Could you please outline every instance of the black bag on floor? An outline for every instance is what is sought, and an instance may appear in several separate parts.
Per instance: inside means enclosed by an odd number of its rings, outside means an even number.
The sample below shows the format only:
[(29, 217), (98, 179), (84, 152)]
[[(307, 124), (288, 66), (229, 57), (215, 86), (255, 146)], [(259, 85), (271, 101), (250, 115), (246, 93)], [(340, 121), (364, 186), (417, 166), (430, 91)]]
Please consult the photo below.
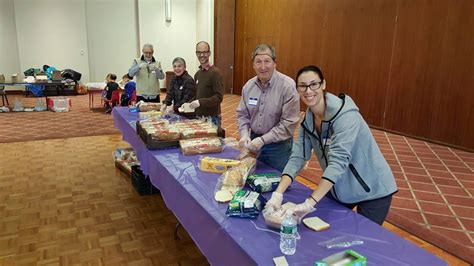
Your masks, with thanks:
[(135, 165), (131, 167), (132, 171), (130, 172), (132, 172), (131, 176), (132, 184), (137, 192), (142, 196), (146, 195), (150, 195), (154, 194), (159, 193), (159, 189), (153, 186), (151, 182), (149, 177), (145, 176), (141, 170), (139, 165)]

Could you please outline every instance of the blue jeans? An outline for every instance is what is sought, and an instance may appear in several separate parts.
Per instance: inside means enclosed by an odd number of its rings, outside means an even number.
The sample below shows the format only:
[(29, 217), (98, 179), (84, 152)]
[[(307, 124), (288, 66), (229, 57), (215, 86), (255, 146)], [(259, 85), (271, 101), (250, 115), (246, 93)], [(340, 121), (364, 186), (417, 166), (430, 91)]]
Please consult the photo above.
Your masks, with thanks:
[(340, 203), (346, 207), (352, 209), (357, 206), (357, 213), (358, 213), (367, 218), (380, 225), (382, 225), (389, 211), (392, 199), (393, 194), (381, 198), (370, 200), (364, 201), (356, 203), (349, 204), (343, 203), (334, 198), (331, 193), (327, 193), (326, 196)]
[(196, 118), (206, 118), (210, 117), (213, 124), (214, 124), (219, 127), (221, 127), (221, 115), (216, 115), (218, 116), (207, 116), (209, 117), (203, 116), (199, 116)]
[[(257, 158), (260, 161), (264, 163), (281, 172), (283, 171), (288, 161), (292, 151), (293, 139), (289, 137), (289, 139), (282, 141), (274, 143), (267, 144), (263, 146)], [(255, 135), (252, 131), (251, 136), (251, 140), (262, 135)]]
[(221, 116), (219, 115), (217, 116), (211, 116), (211, 119), (214, 124), (219, 127), (221, 127)]

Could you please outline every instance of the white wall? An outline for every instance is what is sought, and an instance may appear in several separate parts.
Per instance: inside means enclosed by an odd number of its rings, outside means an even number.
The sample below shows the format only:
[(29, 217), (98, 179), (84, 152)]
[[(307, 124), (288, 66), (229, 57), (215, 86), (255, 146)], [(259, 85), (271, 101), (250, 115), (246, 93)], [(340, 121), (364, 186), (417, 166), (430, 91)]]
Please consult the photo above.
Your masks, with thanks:
[(140, 45), (151, 42), (154, 46), (156, 60), (161, 61), (164, 71), (172, 71), (172, 60), (176, 57), (181, 57), (185, 59), (187, 63), (187, 69), (192, 77), (198, 68), (198, 63), (195, 55), (196, 33), (196, 1), (184, 0), (171, 0), (172, 6), (172, 22), (165, 22), (165, 0), (138, 0), (139, 6)]
[(45, 64), (53, 66), (59, 69), (70, 68), (82, 73), (82, 80), (89, 80), (89, 71), (84, 0), (70, 0), (66, 1), (58, 0), (15, 0), (14, 4), (20, 63), (20, 67), (22, 71), (31, 67), (40, 68)]
[(138, 48), (137, 35), (138, 28), (137, 21), (135, 0), (86, 0), (85, 4), (86, 10), (87, 37), (89, 52), (90, 80), (97, 82), (103, 81), (108, 73), (112, 73), (116, 74), (119, 81), (123, 74), (127, 73), (132, 61), (137, 55)]
[(211, 56), (210, 60), (212, 63), (214, 56), (213, 58), (214, 52), (214, 29), (213, 31), (214, 25), (214, 0), (196, 0), (196, 12), (197, 16), (196, 21), (196, 43), (200, 41), (205, 41), (209, 43), (211, 47)]
[(115, 73), (120, 77), (128, 71), (133, 58), (139, 56), (142, 44), (150, 42), (155, 45), (155, 58), (161, 62), (165, 71), (172, 71), (172, 60), (179, 55), (187, 61), (188, 72), (193, 76), (199, 65), (195, 55), (195, 43), (201, 40), (208, 41), (213, 49), (213, 16), (214, 0), (172, 0), (172, 22), (166, 22), (164, 16), (165, 0), (12, 0), (0, 0), (0, 73), (4, 72), (8, 76), (15, 72), (22, 72), (30, 67), (41, 68), (43, 64), (53, 65), (59, 69), (69, 68), (82, 72), (82, 83), (102, 81), (107, 73)]
[(20, 72), (20, 66), (18, 50), (17, 38), (15, 22), (15, 17), (13, 0), (0, 0), (0, 74), (4, 74), (7, 80), (10, 80), (12, 74)]

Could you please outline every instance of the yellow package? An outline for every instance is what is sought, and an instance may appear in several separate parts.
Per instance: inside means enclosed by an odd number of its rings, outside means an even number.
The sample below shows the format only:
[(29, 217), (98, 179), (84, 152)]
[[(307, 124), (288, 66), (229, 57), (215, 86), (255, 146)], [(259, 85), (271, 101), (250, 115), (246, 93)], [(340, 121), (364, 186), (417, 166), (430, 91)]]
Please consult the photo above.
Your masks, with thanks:
[(240, 161), (238, 160), (227, 159), (221, 158), (208, 157), (206, 156), (201, 159), (200, 163), (200, 167), (201, 171), (218, 173), (222, 173), (228, 170), (230, 167), (235, 166), (240, 164)]

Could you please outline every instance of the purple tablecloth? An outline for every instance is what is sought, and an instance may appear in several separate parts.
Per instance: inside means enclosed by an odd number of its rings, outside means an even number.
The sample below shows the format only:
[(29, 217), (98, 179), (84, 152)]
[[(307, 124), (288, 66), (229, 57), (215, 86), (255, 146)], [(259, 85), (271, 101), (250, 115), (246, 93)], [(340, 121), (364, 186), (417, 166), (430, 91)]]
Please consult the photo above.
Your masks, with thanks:
[[(122, 132), (124, 140), (130, 143), (136, 151), (144, 172), (149, 175), (153, 184), (160, 189), (164, 201), (190, 235), (211, 264), (220, 265), (273, 265), (272, 258), (282, 256), (279, 247), (279, 235), (270, 232), (259, 230), (255, 227), (268, 229), (261, 214), (257, 220), (230, 218), (225, 215), (227, 204), (218, 203), (214, 200), (213, 193), (219, 174), (205, 173), (198, 169), (200, 155), (188, 156), (182, 155), (179, 149), (148, 151), (135, 132), (134, 121), (138, 119), (138, 114), (128, 112), (128, 108), (114, 108), (113, 114), (116, 127)], [(316, 211), (308, 216), (317, 216), (331, 224), (330, 230), (315, 232), (301, 225), (297, 228), (302, 239), (298, 241), (295, 255), (286, 257), (290, 265), (311, 265), (316, 261), (345, 249), (342, 248), (328, 249), (324, 246), (317, 244), (343, 235), (361, 240), (365, 243), (350, 248), (365, 256), (369, 265), (447, 265), (442, 260), (365, 218), (325, 197), (318, 206)], [(296, 182), (284, 195), (284, 202), (289, 201), (297, 203), (301, 202), (310, 195), (311, 190)], [(226, 148), (223, 153), (211, 155), (216, 157), (233, 158), (237, 155), (237, 151)], [(257, 172), (277, 172), (261, 163), (257, 164)], [(270, 198), (270, 193), (264, 193), (265, 198)]]

